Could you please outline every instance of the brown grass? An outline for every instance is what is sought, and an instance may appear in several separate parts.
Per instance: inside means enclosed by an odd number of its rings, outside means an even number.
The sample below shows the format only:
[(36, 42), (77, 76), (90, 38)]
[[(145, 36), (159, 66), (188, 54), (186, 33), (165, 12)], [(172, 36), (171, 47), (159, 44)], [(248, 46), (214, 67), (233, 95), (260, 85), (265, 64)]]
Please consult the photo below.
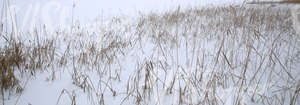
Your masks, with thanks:
[[(69, 90), (63, 89), (58, 97), (57, 104), (62, 103), (62, 98), (65, 94), (71, 101), (71, 105), (76, 105), (78, 91), (87, 95), (87, 99), (93, 104), (107, 104), (107, 98), (120, 97), (119, 104), (218, 104), (226, 104), (222, 91), (230, 90), (232, 104), (238, 105), (251, 103), (262, 104), (288, 104), (295, 105), (299, 103), (299, 77), (297, 73), (300, 61), (299, 46), (299, 40), (295, 39), (295, 30), (293, 30), (288, 8), (259, 7), (253, 6), (238, 6), (177, 9), (163, 13), (142, 14), (132, 23), (123, 23), (122, 18), (115, 18), (108, 24), (93, 30), (75, 25), (69, 36), (62, 32), (57, 32), (56, 38), (49, 38), (37, 29), (31, 34), (22, 34), (22, 36), (34, 36), (31, 40), (12, 37), (14, 32), (6, 32), (0, 35), (5, 42), (0, 51), (0, 74), (3, 104), (5, 93), (22, 93), (22, 79), (32, 77), (42, 72), (51, 73), (50, 80), (55, 81), (56, 74), (68, 70), (73, 84), (78, 90)], [(125, 68), (132, 63), (133, 68)], [(171, 102), (172, 97), (177, 102)], [(131, 58), (131, 62), (124, 62)], [(137, 58), (130, 57), (135, 55)]]

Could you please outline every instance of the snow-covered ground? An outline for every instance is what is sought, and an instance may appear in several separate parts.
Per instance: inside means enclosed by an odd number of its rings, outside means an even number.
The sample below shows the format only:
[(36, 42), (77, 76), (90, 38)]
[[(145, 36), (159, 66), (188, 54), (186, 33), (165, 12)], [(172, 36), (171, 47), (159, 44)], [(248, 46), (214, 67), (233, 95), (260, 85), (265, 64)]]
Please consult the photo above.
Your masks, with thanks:
[[(203, 6), (212, 6), (221, 5), (236, 4), (240, 3), (244, 0), (108, 0), (47, 0), (10, 0), (10, 4), (11, 12), (15, 12), (18, 23), (19, 28), (24, 29), (40, 26), (46, 25), (49, 30), (59, 27), (72, 24), (72, 18), (74, 22), (75, 21), (79, 21), (82, 23), (88, 23), (92, 21), (97, 18), (99, 18), (102, 20), (109, 20), (114, 17), (125, 16), (136, 17), (140, 12), (145, 13), (153, 11), (160, 12), (170, 10), (178, 7), (187, 8)], [(2, 0), (1, 5), (7, 0)], [(5, 21), (5, 18), (0, 20)]]
[[(28, 104), (37, 105), (80, 105), (99, 104), (118, 105), (147, 104), (151, 105), (192, 104), (241, 105), (282, 104), (287, 105), (292, 104), (296, 105), (300, 103), (299, 93), (300, 89), (300, 42), (296, 38), (290, 17), (289, 9), (282, 7), (260, 7), (250, 6), (242, 7), (238, 6), (214, 7), (207, 5), (217, 3), (213, 5), (223, 6), (231, 0), (224, 1), (188, 0), (184, 1), (178, 0), (130, 0), (126, 1), (122, 0), (102, 1), (84, 0), (75, 1), (74, 18), (80, 22), (74, 22), (73, 27), (67, 24), (63, 27), (56, 26), (52, 31), (49, 26), (28, 32), (23, 30), (17, 39), (23, 43), (24, 54), (30, 56), (36, 51), (42, 52), (42, 65), (31, 77), (30, 70), (22, 75), (15, 71), (24, 90), (21, 94), (5, 93), (4, 101), (5, 105), (24, 105)], [(51, 1), (43, 0), (36, 2), (32, 0), (26, 1), (16, 0), (15, 2), (27, 10), (27, 3), (31, 1), (35, 5), (45, 5), (49, 4), (68, 8), (65, 21), (71, 22), (72, 0), (55, 0)], [(2, 31), (2, 50), (7, 43), (6, 38), (10, 35)], [(35, 65), (35, 61), (39, 61), (39, 56), (32, 62), (25, 62), (25, 65)], [(41, 22), (47, 25), (58, 23), (47, 20)], [(58, 12), (53, 12), (51, 20), (59, 20), (55, 17)], [(43, 20), (43, 15), (35, 17)], [(20, 21), (26, 17), (21, 14)], [(101, 16), (110, 17), (102, 20)], [(28, 15), (30, 20), (34, 15)], [(53, 60), (49, 60), (53, 53)], [(20, 67), (19, 69), (29, 69)]]

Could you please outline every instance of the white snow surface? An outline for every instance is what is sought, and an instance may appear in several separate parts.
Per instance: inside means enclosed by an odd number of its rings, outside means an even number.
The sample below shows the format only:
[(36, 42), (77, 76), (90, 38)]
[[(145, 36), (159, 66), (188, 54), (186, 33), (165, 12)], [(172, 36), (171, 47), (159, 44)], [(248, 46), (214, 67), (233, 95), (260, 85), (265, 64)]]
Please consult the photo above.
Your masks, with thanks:
[[(113, 17), (126, 16), (134, 17), (139, 15), (139, 13), (147, 13), (153, 11), (157, 12), (161, 12), (171, 10), (179, 6), (182, 8), (188, 8), (204, 6), (213, 6), (235, 4), (239, 4), (243, 2), (243, 0), (10, 0), (10, 6), (12, 14), (17, 14), (16, 17), (18, 21), (18, 25), (20, 29), (25, 30), (32, 28), (46, 25), (48, 30), (54, 31), (52, 30), (58, 27), (63, 27), (72, 24), (72, 20), (75, 21), (86, 24), (92, 22), (96, 19), (99, 18), (104, 21), (112, 19)], [(6, 0), (0, 2), (2, 5)], [(4, 8), (0, 8), (1, 11)], [(3, 18), (2, 21), (6, 21)]]
[[(87, 53), (87, 59), (91, 61), (98, 61), (96, 56), (89, 55), (90, 47), (94, 44), (99, 46), (96, 50), (106, 49), (113, 41), (130, 42), (120, 52), (119, 49), (113, 49), (116, 54), (114, 60), (109, 64), (100, 60), (96, 66), (89, 64), (84, 65), (76, 61), (68, 61), (65, 67), (51, 66), (46, 71), (40, 72), (34, 77), (22, 80), (24, 87), (24, 93), (10, 96), (6, 94), (5, 105), (66, 105), (71, 104), (72, 95), (76, 95), (76, 105), (88, 105), (92, 104), (99, 105), (101, 98), (99, 94), (103, 93), (105, 105), (129, 105), (136, 104), (135, 96), (127, 96), (126, 91), (128, 82), (130, 84), (129, 91), (136, 85), (141, 89), (144, 85), (144, 76), (146, 72), (145, 68), (153, 63), (154, 67), (148, 85), (152, 86), (152, 92), (149, 100), (143, 100), (141, 104), (158, 105), (165, 105), (178, 104), (180, 95), (177, 93), (187, 87), (185, 101), (195, 104), (200, 101), (205, 103), (206, 99), (196, 97), (208, 95), (209, 99), (213, 99), (212, 93), (218, 93), (217, 97), (219, 98), (217, 102), (226, 105), (231, 105), (236, 102), (235, 98), (239, 95), (241, 104), (248, 105), (257, 105), (261, 100), (252, 101), (251, 98), (258, 98), (259, 95), (250, 96), (254, 93), (267, 95), (282, 94), (273, 92), (280, 88), (271, 87), (275, 85), (284, 87), (287, 84), (294, 88), (300, 81), (300, 73), (299, 69), (300, 65), (299, 59), (292, 62), (285, 68), (280, 65), (281, 61), (292, 57), (299, 58), (299, 41), (295, 40), (292, 36), (276, 35), (281, 31), (268, 32), (262, 32), (265, 36), (261, 39), (250, 41), (243, 38), (242, 29), (233, 34), (242, 34), (234, 40), (223, 36), (223, 33), (213, 29), (209, 30), (195, 28), (188, 28), (185, 26), (169, 24), (161, 26), (162, 31), (153, 31), (155, 24), (147, 24), (141, 28), (143, 37), (139, 39), (137, 26), (140, 18), (146, 14), (153, 12), (158, 14), (168, 11), (172, 12), (180, 6), (180, 11), (184, 11), (185, 8), (202, 7), (213, 5), (222, 5), (240, 3), (243, 1), (235, 0), (123, 0), (76, 0), (74, 11), (75, 28), (70, 31), (72, 16), (72, 6), (74, 1), (70, 0), (16, 0), (12, 2), (21, 9), (16, 11), (20, 27), (28, 28), (20, 22), (27, 24), (28, 21), (39, 20), (37, 23), (45, 24), (50, 30), (44, 38), (54, 38), (56, 43), (58, 56), (62, 56), (68, 47), (67, 44), (71, 43), (68, 59), (73, 59), (77, 60), (81, 58), (83, 53)], [(240, 75), (242, 71), (233, 71), (244, 69), (244, 64), (247, 58), (248, 47), (246, 43), (250, 42), (256, 49), (249, 52), (251, 52), (248, 70), (257, 70), (259, 75), (262, 79), (253, 81), (262, 81), (254, 85), (250, 83), (241, 89), (238, 85), (233, 85), (233, 81), (224, 81), (232, 87), (222, 87), (223, 85), (216, 83), (211, 85), (217, 85), (215, 89), (207, 87), (213, 77), (217, 79), (232, 78), (220, 75)], [(74, 84), (72, 79), (76, 70), (80, 76), (88, 78), (80, 79), (79, 81), (87, 80), (89, 85), (88, 89), (84, 90)], [(203, 69), (200, 74), (204, 77), (203, 84), (195, 84), (189, 80), (196, 79), (194, 69)], [(222, 43), (222, 38), (225, 44), (219, 58), (222, 64), (215, 62), (216, 56)], [(191, 22), (191, 27), (196, 26), (208, 26), (215, 23), (204, 22), (202, 23), (195, 23)], [(232, 56), (229, 58), (234, 65), (230, 68), (225, 61), (223, 56)], [(30, 5), (40, 10), (36, 15), (32, 15)], [(174, 81), (174, 93), (170, 94), (167, 87), (171, 86)], [(288, 74), (281, 69), (288, 69), (295, 81), (291, 80)], [(250, 78), (256, 71), (247, 71), (246, 77)], [(132, 83), (139, 77), (137, 72), (140, 72), (141, 77), (137, 85)], [(117, 76), (119, 75), (120, 80), (108, 78), (108, 75)], [(262, 68), (265, 69), (265, 73), (259, 71), (260, 62), (263, 62)], [(178, 40), (178, 42), (168, 41), (172, 38)], [(35, 37), (20, 37), (29, 40)], [(270, 52), (271, 47), (274, 47), (276, 52)], [(161, 32), (171, 36), (160, 36)], [(57, 6), (60, 8), (54, 9), (50, 6)], [(266, 62), (273, 58), (275, 62)], [(181, 35), (187, 30), (188, 35)], [(112, 96), (114, 91), (117, 91), (116, 96)], [(289, 102), (289, 98), (287, 98), (285, 105)], [(278, 53), (279, 58), (273, 57)], [(188, 18), (181, 23), (188, 22)], [(51, 80), (54, 72), (55, 78)], [(283, 40), (282, 45), (278, 40)], [(216, 36), (204, 36), (212, 34)], [(270, 73), (272, 69), (276, 73)], [(201, 90), (202, 94), (196, 94)], [(51, 11), (44, 13), (50, 8)], [(222, 20), (216, 20), (212, 22), (217, 22)], [(201, 35), (193, 37), (194, 34)], [(287, 95), (292, 92), (288, 90)], [(61, 20), (58, 24), (56, 20)], [(200, 60), (201, 64), (197, 65)], [(175, 33), (179, 33), (178, 37)], [(54, 64), (58, 64), (57, 60)], [(176, 77), (176, 81), (172, 80)], [(164, 84), (160, 82), (164, 80)], [(248, 82), (251, 80), (244, 80)]]

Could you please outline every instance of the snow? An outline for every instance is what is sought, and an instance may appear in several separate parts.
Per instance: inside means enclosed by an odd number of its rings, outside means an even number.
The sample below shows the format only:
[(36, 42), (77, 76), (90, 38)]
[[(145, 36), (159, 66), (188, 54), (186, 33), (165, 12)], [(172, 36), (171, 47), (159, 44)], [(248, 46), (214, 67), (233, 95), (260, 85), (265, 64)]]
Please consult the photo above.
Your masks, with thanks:
[[(32, 21), (37, 20), (46, 25), (47, 31), (39, 36), (41, 41), (54, 38), (57, 58), (54, 63), (45, 71), (37, 73), (35, 77), (26, 79), (21, 82), (25, 87), (23, 93), (4, 98), (6, 105), (23, 105), (27, 104), (38, 105), (62, 105), (71, 104), (74, 95), (77, 105), (100, 104), (103, 97), (104, 103), (109, 105), (121, 104), (125, 105), (138, 104), (136, 98), (140, 93), (150, 100), (142, 100), (140, 104), (159, 105), (180, 104), (181, 91), (185, 92), (183, 100), (192, 104), (200, 102), (207, 104), (217, 96), (216, 103), (230, 105), (239, 101), (241, 104), (254, 105), (262, 103), (258, 96), (264, 96), (268, 99), (273, 95), (293, 93), (300, 79), (299, 62), (299, 41), (294, 39), (293, 31), (289, 29), (284, 35), (279, 34), (282, 30), (271, 29), (266, 25), (252, 27), (264, 30), (257, 39), (253, 36), (248, 36), (244, 34), (248, 29), (231, 26), (229, 30), (232, 35), (225, 36), (221, 26), (216, 25), (220, 20), (216, 17), (208, 17), (186, 12), (186, 8), (207, 6), (211, 4), (222, 5), (242, 2), (229, 0), (184, 0), (115, 0), (105, 1), (87, 0), (75, 1), (74, 16), (74, 25), (72, 31), (70, 28), (73, 0), (30, 0), (26, 1), (16, 0), (15, 3), (22, 8), (16, 11), (21, 22), (25, 23), (24, 29), (28, 28), (26, 20)], [(184, 19), (169, 23), (162, 17), (157, 16), (152, 20), (147, 15), (152, 14), (162, 14), (167, 11), (174, 12), (180, 6), (180, 12), (185, 11), (188, 15)], [(244, 69), (248, 70), (244, 76), (247, 78), (245, 85), (240, 87), (239, 77)], [(276, 92), (279, 88), (273, 86), (286, 86), (293, 87), (289, 90)], [(66, 53), (67, 63), (58, 67), (60, 59)], [(147, 67), (152, 68), (148, 82), (144, 82), (147, 74)], [(19, 36), (25, 40), (34, 40), (37, 36)], [(139, 19), (147, 19), (143, 26), (136, 28), (140, 23)], [(283, 69), (287, 69), (295, 80), (291, 80)], [(93, 45), (97, 46), (94, 54), (90, 52)], [(32, 7), (38, 10), (37, 14), (30, 12)], [(249, 67), (243, 66), (249, 57)], [(256, 72), (259, 77), (249, 80)], [(149, 86), (150, 89), (143, 91), (143, 86)], [(232, 68), (226, 61), (224, 55), (231, 63)], [(278, 29), (280, 22), (274, 23)], [(220, 47), (223, 51), (217, 56)], [(290, 96), (284, 102), (288, 104)], [(70, 51), (66, 51), (69, 43)], [(263, 70), (259, 69), (261, 63)], [(32, 29), (28, 34), (33, 34)], [(215, 62), (217, 57), (220, 62)], [(286, 25), (286, 21), (280, 24)], [(199, 29), (199, 25), (205, 27)], [(169, 91), (173, 83), (174, 87)], [(80, 88), (83, 84), (86, 88)], [(279, 64), (285, 62), (284, 66)], [(133, 93), (128, 97), (129, 92)], [(250, 44), (255, 50), (250, 48)], [(117, 92), (115, 97), (114, 92)], [(199, 81), (199, 83), (192, 82)]]
[[(72, 19), (74, 21), (78, 21), (82, 23), (88, 23), (92, 22), (95, 18), (100, 18), (103, 20), (109, 20), (115, 17), (124, 16), (128, 16), (132, 17), (136, 16), (140, 13), (138, 12), (145, 13), (153, 11), (158, 12), (166, 11), (181, 6), (182, 8), (189, 7), (210, 6), (214, 5), (235, 4), (241, 3), (244, 0), (108, 0), (110, 1), (104, 0), (25, 0), (12, 0), (10, 3), (12, 9), (11, 11), (17, 14), (18, 25), (20, 29), (25, 30), (29, 27), (31, 28), (46, 25), (49, 30), (53, 31), (56, 27), (60, 27), (72, 24)], [(4, 2), (1, 2), (2, 5)], [(2, 19), (3, 22), (5, 19)]]

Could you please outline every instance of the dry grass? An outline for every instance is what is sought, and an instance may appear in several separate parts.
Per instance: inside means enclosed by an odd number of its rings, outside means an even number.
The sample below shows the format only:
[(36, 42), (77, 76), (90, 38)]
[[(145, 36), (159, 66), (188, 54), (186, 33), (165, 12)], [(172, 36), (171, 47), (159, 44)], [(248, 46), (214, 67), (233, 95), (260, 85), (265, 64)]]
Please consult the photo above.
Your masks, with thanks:
[(263, 1), (257, 1), (249, 2), (249, 4), (299, 4), (300, 2), (300, 0), (288, 0), (274, 1), (265, 1), (261, 0)]
[[(70, 31), (57, 31), (54, 38), (47, 38), (44, 32), (37, 30), (29, 35), (35, 37), (21, 40), (15, 37), (9, 37), (15, 32), (2, 32), (2, 37), (5, 45), (1, 47), (0, 63), (1, 67), (0, 79), (3, 101), (6, 92), (22, 93), (23, 88), (21, 79), (36, 76), (39, 72), (52, 73), (48, 80), (55, 81), (56, 73), (60, 73), (64, 70), (69, 71), (73, 84), (78, 90), (71, 90), (63, 89), (58, 97), (57, 104), (63, 103), (65, 94), (71, 101), (71, 105), (76, 105), (79, 92), (84, 93), (91, 104), (107, 104), (106, 99), (114, 97), (121, 100), (116, 100), (116, 104), (221, 104), (243, 105), (248, 103), (269, 105), (286, 104), (294, 105), (299, 104), (300, 79), (299, 75), (300, 55), (299, 40), (296, 40), (295, 32), (292, 27), (289, 9), (282, 7), (229, 6), (227, 7), (193, 8), (189, 9), (177, 9), (163, 13), (142, 14), (134, 22), (126, 23), (124, 18), (115, 18), (110, 22), (101, 25), (94, 29), (74, 25)], [(226, 100), (229, 96), (230, 101)]]

